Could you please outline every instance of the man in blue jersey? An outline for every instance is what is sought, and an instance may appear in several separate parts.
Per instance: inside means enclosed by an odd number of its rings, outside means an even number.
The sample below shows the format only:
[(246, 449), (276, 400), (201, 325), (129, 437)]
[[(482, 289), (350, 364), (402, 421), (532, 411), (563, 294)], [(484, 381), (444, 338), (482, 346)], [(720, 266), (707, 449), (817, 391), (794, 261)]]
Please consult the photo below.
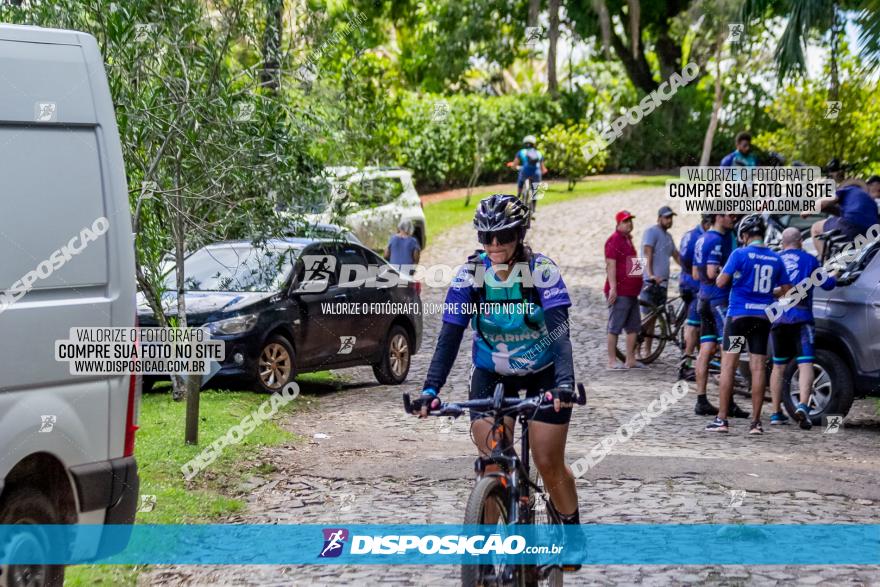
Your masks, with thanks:
[(692, 380), (693, 376), (691, 364), (694, 358), (693, 354), (698, 344), (700, 320), (698, 307), (699, 281), (692, 276), (695, 245), (700, 236), (712, 226), (712, 215), (704, 214), (699, 225), (684, 234), (680, 242), (679, 250), (681, 269), (679, 281), (679, 290), (680, 296), (686, 307), (687, 315), (684, 329), (685, 347), (679, 371), (679, 378)]
[[(722, 340), (724, 322), (727, 310), (729, 287), (717, 287), (716, 279), (731, 253), (732, 240), (727, 233), (733, 226), (735, 216), (731, 214), (714, 214), (712, 227), (699, 237), (695, 246), (692, 276), (699, 281), (700, 347), (696, 365), (696, 377), (697, 399), (695, 410), (696, 415), (715, 415), (719, 410), (709, 403), (706, 394), (710, 362), (715, 354), (717, 342)], [(747, 418), (749, 414), (737, 407), (730, 398), (729, 411), (733, 417)]]
[(771, 323), (767, 316), (767, 308), (774, 303), (776, 293), (783, 296), (790, 288), (791, 282), (781, 257), (766, 246), (763, 241), (767, 226), (760, 214), (745, 217), (739, 224), (738, 232), (741, 239), (747, 245), (732, 252), (716, 281), (716, 286), (721, 288), (730, 287), (730, 298), (724, 329), (718, 415), (705, 428), (710, 431), (728, 432), (728, 403), (732, 397), (733, 383), (741, 352), (748, 348), (751, 375), (752, 417), (749, 434), (764, 434), (760, 418), (766, 382), (766, 356)]
[(751, 135), (744, 131), (737, 134), (735, 138), (735, 142), (736, 150), (722, 158), (720, 165), (724, 167), (732, 166), (757, 167), (757, 158), (751, 152)]
[[(811, 276), (820, 266), (818, 260), (812, 255), (802, 250), (802, 235), (796, 227), (788, 227), (782, 233), (783, 252), (780, 254), (792, 284), (805, 283), (803, 289), (808, 293), (797, 305), (783, 305), (784, 309), (773, 322), (771, 329), (773, 352), (773, 367), (770, 380), (773, 412), (770, 424), (785, 424), (787, 420), (780, 408), (784, 373), (789, 362), (795, 360), (798, 367), (798, 378), (800, 398), (794, 415), (801, 428), (806, 430), (811, 428), (809, 401), (814, 377), (813, 367), (814, 353), (814, 321), (812, 309), (813, 294)], [(827, 278), (819, 285), (825, 290), (832, 290), (836, 284), (835, 276), (826, 274)]]

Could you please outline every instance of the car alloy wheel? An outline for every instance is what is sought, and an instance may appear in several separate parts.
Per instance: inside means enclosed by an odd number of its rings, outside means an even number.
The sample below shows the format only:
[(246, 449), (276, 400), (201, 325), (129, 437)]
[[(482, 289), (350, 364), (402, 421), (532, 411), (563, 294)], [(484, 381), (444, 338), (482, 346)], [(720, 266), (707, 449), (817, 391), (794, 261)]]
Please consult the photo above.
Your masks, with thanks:
[(409, 345), (405, 335), (397, 332), (389, 342), (389, 365), (393, 375), (397, 378), (401, 377), (408, 371), (410, 360), (410, 356)]
[[(813, 363), (813, 368), (814, 378), (809, 403), (810, 411), (820, 412), (824, 412), (830, 403), (833, 391), (831, 376), (820, 364)], [(798, 373), (796, 370), (791, 379), (791, 391), (793, 404), (796, 405), (799, 401), (799, 394)]]
[(259, 359), (259, 376), (263, 385), (267, 388), (274, 389), (280, 389), (290, 378), (292, 367), (292, 359), (288, 351), (280, 343), (273, 342), (268, 344), (264, 347)]

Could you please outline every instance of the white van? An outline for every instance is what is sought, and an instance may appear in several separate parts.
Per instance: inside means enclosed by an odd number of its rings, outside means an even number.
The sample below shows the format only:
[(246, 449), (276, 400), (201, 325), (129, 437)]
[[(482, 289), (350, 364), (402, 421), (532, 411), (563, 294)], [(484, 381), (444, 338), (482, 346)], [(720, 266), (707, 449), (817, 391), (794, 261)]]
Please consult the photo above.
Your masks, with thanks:
[[(0, 25), (0, 252), (0, 524), (132, 524), (135, 518), (139, 482), (133, 453), (140, 385), (133, 376), (71, 376), (68, 363), (55, 360), (55, 341), (68, 338), (71, 327), (130, 327), (136, 324), (134, 252), (131, 221), (121, 146), (102, 58), (94, 37), (78, 32)], [(64, 567), (41, 565), (0, 565), (0, 584), (60, 585)], [(16, 548), (52, 552), (53, 544), (6, 540), (12, 544), (0, 544), (0, 559), (15, 560)], [(93, 556), (99, 546), (104, 553), (126, 544), (106, 545), (106, 532), (88, 544), (77, 542), (72, 558)]]

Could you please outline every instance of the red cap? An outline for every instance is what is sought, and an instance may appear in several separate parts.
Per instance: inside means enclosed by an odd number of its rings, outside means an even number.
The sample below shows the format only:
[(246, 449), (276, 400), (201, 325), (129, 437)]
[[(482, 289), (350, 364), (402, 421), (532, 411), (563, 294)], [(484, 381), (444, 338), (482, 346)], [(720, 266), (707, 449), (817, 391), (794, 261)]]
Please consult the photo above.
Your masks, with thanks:
[(621, 210), (616, 214), (615, 218), (617, 224), (621, 223), (621, 222), (631, 218), (635, 218), (635, 216), (626, 210)]

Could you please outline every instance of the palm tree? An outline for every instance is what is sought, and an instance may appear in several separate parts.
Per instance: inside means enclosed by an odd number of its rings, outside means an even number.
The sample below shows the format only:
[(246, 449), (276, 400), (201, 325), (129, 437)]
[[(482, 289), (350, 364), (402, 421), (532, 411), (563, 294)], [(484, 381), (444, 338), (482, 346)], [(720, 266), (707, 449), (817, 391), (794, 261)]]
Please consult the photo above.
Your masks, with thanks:
[(774, 15), (786, 17), (787, 24), (775, 50), (779, 82), (790, 76), (802, 75), (806, 72), (805, 49), (810, 34), (830, 31), (829, 50), (831, 85), (829, 92), (831, 99), (836, 100), (839, 92), (838, 62), (839, 56), (839, 46), (846, 18), (844, 11), (856, 12), (855, 22), (861, 27), (860, 39), (862, 63), (868, 69), (874, 69), (880, 62), (880, 0), (746, 0), (742, 6), (741, 19), (747, 25), (755, 19)]

